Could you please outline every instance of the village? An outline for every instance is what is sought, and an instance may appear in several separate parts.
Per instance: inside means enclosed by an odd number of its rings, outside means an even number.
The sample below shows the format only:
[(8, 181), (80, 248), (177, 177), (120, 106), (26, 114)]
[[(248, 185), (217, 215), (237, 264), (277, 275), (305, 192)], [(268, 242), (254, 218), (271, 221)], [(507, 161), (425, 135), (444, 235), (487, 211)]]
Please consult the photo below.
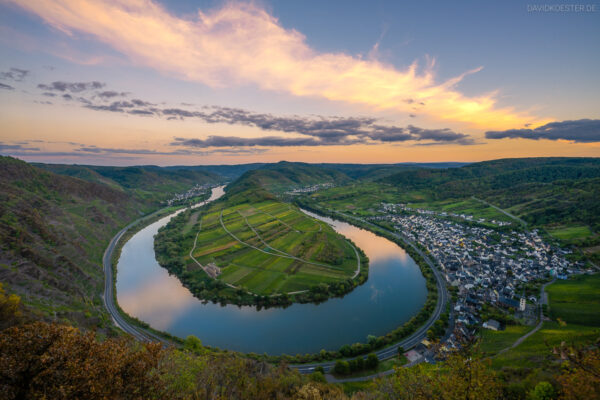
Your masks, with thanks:
[(185, 192), (176, 194), (170, 199), (166, 202), (168, 206), (179, 205), (186, 203), (190, 200), (196, 197), (202, 196), (215, 185), (207, 183), (205, 184), (197, 184)]
[(285, 192), (285, 194), (290, 195), (299, 195), (305, 193), (311, 193), (319, 190), (331, 188), (335, 187), (335, 184), (332, 182), (327, 182), (325, 183), (317, 184), (303, 187), (294, 189), (290, 191)]
[[(483, 310), (491, 308), (496, 313), (529, 325), (536, 325), (540, 307), (539, 291), (526, 293), (525, 286), (529, 283), (540, 283), (552, 278), (565, 279), (570, 275), (579, 272), (580, 266), (569, 262), (565, 257), (570, 252), (544, 243), (538, 231), (499, 230), (481, 225), (482, 220), (469, 215), (457, 215), (466, 221), (479, 222), (474, 224), (462, 223), (445, 217), (449, 214), (412, 209), (402, 205), (382, 203), (379, 211), (383, 214), (372, 219), (391, 223), (396, 229), (428, 251), (439, 266), (453, 295), (452, 318), (451, 325), (463, 336), (468, 337), (473, 335), (479, 327), (496, 330), (503, 329), (503, 323), (493, 319), (482, 320)], [(457, 347), (455, 333), (443, 338), (444, 347)]]

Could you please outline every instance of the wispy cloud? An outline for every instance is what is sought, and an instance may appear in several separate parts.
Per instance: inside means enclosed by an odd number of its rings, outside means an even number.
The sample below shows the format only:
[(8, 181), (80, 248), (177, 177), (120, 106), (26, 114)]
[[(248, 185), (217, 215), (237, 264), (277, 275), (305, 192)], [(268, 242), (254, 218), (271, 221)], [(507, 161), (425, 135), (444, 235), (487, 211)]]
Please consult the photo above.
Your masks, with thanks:
[[(29, 142), (16, 142), (4, 143), (0, 142), (0, 154), (15, 156), (40, 157), (59, 157), (63, 156), (67, 157), (84, 158), (107, 158), (145, 156), (209, 156), (213, 155), (230, 156), (260, 154), (268, 151), (268, 149), (241, 148), (232, 148), (204, 150), (187, 149), (183, 148), (175, 150), (133, 149), (125, 148), (109, 148), (70, 142), (50, 142), (37, 140), (35, 142), (42, 145), (34, 147), (30, 146)], [(47, 145), (57, 144), (57, 143), (69, 145), (68, 148), (58, 151)]]
[(72, 82), (56, 81), (49, 84), (38, 84), (38, 88), (43, 90), (50, 91), (66, 92), (77, 93), (90, 90), (103, 88), (107, 84), (100, 82), (96, 81), (88, 82)]
[(532, 129), (512, 129), (501, 131), (489, 131), (485, 133), (486, 138), (491, 139), (518, 138), (537, 140), (543, 139), (550, 140), (563, 140), (584, 143), (600, 142), (600, 120), (586, 119), (570, 120), (558, 122), (554, 122)]
[(0, 142), (0, 152), (22, 151), (39, 151), (41, 150), (37, 147), (28, 147), (26, 143), (13, 144), (9, 144), (3, 143)]
[(10, 71), (0, 72), (0, 79), (10, 80), (20, 82), (24, 80), (27, 75), (29, 75), (30, 71), (28, 70), (13, 67), (8, 70)]
[(420, 143), (425, 140), (427, 144), (449, 144), (470, 145), (476, 143), (470, 136), (460, 133), (454, 132), (449, 129), (423, 129), (411, 125), (407, 127), (383, 126), (370, 123), (359, 125), (350, 129), (317, 131), (311, 131), (307, 134), (299, 131), (294, 131), (308, 136), (302, 137), (290, 137), (272, 136), (249, 138), (230, 136), (209, 136), (205, 139), (191, 138), (175, 138), (171, 145), (200, 148), (219, 147), (253, 147), (257, 146), (274, 147), (307, 146), (341, 146), (357, 144), (367, 144), (398, 143), (412, 141)]
[(215, 87), (252, 84), (262, 89), (366, 105), (376, 109), (390, 109), (413, 114), (418, 104), (418, 112), (442, 120), (461, 122), (480, 127), (502, 129), (527, 123), (538, 125), (542, 122), (524, 113), (498, 106), (494, 93), (471, 96), (464, 95), (456, 88), (466, 75), (481, 70), (476, 68), (444, 82), (435, 81), (433, 60), (421, 70), (416, 62), (406, 69), (400, 69), (376, 59), (366, 59), (343, 53), (324, 53), (311, 49), (301, 32), (284, 28), (277, 19), (255, 4), (228, 3), (220, 8), (206, 12), (200, 11), (193, 17), (180, 18), (168, 12), (164, 7), (150, 0), (78, 0), (8, 0), (39, 16), (46, 22), (69, 35), (79, 32), (91, 35), (121, 52), (138, 65), (148, 66), (169, 74)]
[[(227, 124), (254, 127), (267, 132), (273, 131), (298, 134), (306, 137), (284, 137), (272, 136), (248, 139), (239, 137), (211, 136), (205, 139), (191, 139), (185, 144), (176, 140), (173, 144), (194, 147), (225, 147), (240, 146), (244, 147), (267, 146), (279, 147), (288, 146), (311, 146), (369, 144), (414, 141), (426, 141), (431, 143), (468, 145), (476, 143), (469, 135), (453, 131), (447, 128), (435, 129), (427, 129), (409, 125), (405, 127), (379, 124), (377, 118), (368, 117), (278, 116), (266, 113), (258, 113), (238, 108), (214, 106), (204, 106), (193, 109), (164, 106), (160, 107), (155, 103), (137, 98), (128, 99), (129, 93), (113, 91), (95, 92), (89, 90), (105, 85), (98, 82), (82, 83), (61, 81), (50, 84), (39, 84), (38, 88), (45, 90), (51, 87), (58, 91), (84, 92), (76, 100), (85, 108), (92, 110), (143, 116), (153, 116), (169, 119), (197, 119), (210, 124)], [(62, 98), (66, 100), (74, 99), (69, 93), (63, 93)], [(55, 92), (42, 92), (44, 96), (56, 97)], [(116, 96), (125, 97), (119, 100), (112, 100)]]
[(0, 89), (10, 90), (14, 90), (14, 87), (10, 85), (2, 83), (0, 83)]

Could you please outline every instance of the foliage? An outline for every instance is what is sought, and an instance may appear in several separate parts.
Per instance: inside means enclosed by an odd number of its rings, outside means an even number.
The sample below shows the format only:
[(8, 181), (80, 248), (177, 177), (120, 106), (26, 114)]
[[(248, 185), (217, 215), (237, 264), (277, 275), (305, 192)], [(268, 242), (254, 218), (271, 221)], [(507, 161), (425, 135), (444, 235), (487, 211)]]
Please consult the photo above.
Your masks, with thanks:
[(101, 343), (97, 342), (93, 333), (82, 334), (74, 327), (38, 323), (10, 328), (0, 334), (0, 374), (1, 378), (0, 397), (7, 399), (21, 399), (52, 398), (56, 399), (81, 398), (94, 399), (117, 398), (130, 399), (143, 397), (148, 393), (160, 393), (160, 384), (153, 376), (153, 371), (158, 367), (162, 352), (160, 344), (135, 345), (123, 339), (110, 339)]
[(561, 388), (560, 398), (565, 400), (596, 399), (600, 398), (600, 350), (597, 345), (600, 341), (599, 339), (595, 347), (581, 347), (568, 346), (564, 343), (554, 349), (554, 352), (563, 360), (562, 373), (556, 378)]
[(555, 399), (557, 394), (555, 389), (548, 381), (543, 381), (538, 383), (530, 394), (530, 400), (550, 400)]
[(479, 354), (467, 347), (462, 350), (451, 354), (443, 364), (438, 364), (432, 368), (421, 365), (411, 368), (396, 368), (394, 376), (390, 379), (379, 380), (373, 393), (364, 397), (364, 399), (402, 399), (419, 400), (423, 399), (472, 400), (489, 400), (501, 398), (501, 383), (494, 372), (489, 367), (489, 361), (483, 360)]
[(24, 317), (20, 297), (15, 294), (7, 294), (1, 282), (0, 283), (0, 331), (4, 329), (18, 324), (22, 322)]

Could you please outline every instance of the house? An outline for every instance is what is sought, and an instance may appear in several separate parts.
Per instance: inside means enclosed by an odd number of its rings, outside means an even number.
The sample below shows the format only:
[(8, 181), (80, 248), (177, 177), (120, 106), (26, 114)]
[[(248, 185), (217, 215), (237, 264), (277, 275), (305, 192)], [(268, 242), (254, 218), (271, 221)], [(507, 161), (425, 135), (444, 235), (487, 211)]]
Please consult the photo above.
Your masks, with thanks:
[(504, 307), (508, 308), (512, 308), (516, 309), (519, 308), (520, 304), (515, 300), (500, 296), (498, 300), (498, 304)]
[(496, 331), (500, 330), (500, 324), (498, 321), (491, 319), (487, 321), (483, 324), (483, 326), (484, 328)]
[(519, 310), (521, 311), (525, 311), (526, 307), (526, 300), (523, 296), (520, 300), (519, 305)]

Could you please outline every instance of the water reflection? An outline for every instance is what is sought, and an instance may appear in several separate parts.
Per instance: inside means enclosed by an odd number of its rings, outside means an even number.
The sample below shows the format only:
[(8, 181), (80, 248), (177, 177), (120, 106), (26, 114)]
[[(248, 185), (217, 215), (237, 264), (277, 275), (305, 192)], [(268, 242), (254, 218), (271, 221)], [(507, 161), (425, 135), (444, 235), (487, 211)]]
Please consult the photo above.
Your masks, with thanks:
[(276, 354), (286, 353), (290, 354), (316, 352), (322, 349), (338, 349), (341, 345), (360, 341), (364, 342), (368, 334), (381, 335), (387, 333), (413, 316), (423, 305), (426, 295), (425, 282), (418, 267), (404, 251), (392, 242), (367, 231), (343, 222), (319, 217), (329, 223), (340, 233), (349, 238), (366, 253), (370, 260), (369, 280), (344, 297), (331, 299), (319, 305), (309, 304), (295, 304), (285, 309), (275, 308), (257, 311), (255, 307), (222, 306), (210, 303), (204, 304), (183, 287), (177, 278), (170, 275), (156, 263), (153, 248), (153, 237), (161, 226), (165, 225), (171, 217), (167, 217), (147, 227), (132, 237), (125, 245), (118, 263), (117, 286), (118, 301), (125, 311), (157, 328), (181, 337), (193, 334), (199, 337), (205, 344), (239, 351)]

